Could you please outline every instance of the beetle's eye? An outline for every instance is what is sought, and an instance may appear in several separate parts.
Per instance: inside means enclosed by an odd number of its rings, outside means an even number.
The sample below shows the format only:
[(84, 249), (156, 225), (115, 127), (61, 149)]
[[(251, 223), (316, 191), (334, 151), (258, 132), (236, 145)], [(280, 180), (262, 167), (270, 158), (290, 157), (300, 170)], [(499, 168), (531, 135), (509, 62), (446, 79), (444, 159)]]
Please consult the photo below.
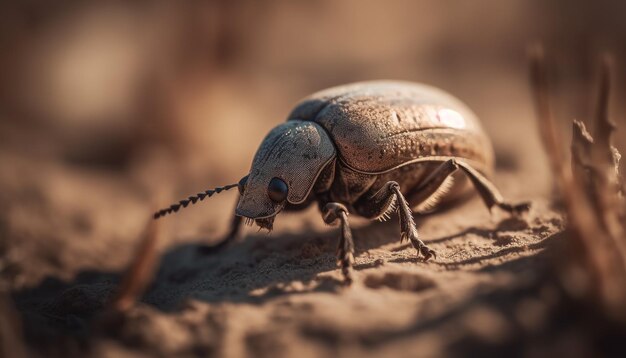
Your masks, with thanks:
[(281, 178), (274, 177), (270, 182), (268, 188), (268, 194), (271, 200), (277, 203), (280, 203), (286, 200), (288, 192), (288, 187), (286, 183)]
[(240, 195), (243, 195), (244, 191), (245, 191), (249, 175), (247, 175), (241, 179), (238, 183), (238, 188)]

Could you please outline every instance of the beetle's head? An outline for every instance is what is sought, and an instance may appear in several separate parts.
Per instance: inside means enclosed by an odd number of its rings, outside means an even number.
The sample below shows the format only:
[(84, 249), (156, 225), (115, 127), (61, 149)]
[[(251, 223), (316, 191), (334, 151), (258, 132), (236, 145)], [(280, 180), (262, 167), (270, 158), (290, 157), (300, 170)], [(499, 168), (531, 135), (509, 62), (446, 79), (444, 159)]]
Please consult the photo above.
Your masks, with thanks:
[(266, 137), (254, 157), (250, 173), (240, 180), (238, 184), (232, 184), (198, 193), (171, 205), (154, 213), (154, 218), (157, 219), (203, 200), (217, 193), (237, 187), (241, 195), (236, 210), (236, 215), (247, 219), (247, 223), (256, 222), (261, 228), (272, 229), (275, 216), (288, 204), (299, 204), (305, 201), (321, 172), (336, 156), (335, 148), (327, 133), (318, 125), (312, 122), (292, 120), (275, 127)]
[(236, 209), (236, 215), (255, 221), (259, 227), (271, 230), (275, 216), (288, 204), (298, 204), (304, 202), (314, 185), (316, 180), (326, 165), (330, 163), (336, 156), (336, 151), (327, 133), (317, 123), (297, 120), (291, 120), (276, 127), (266, 136), (256, 154), (249, 174), (241, 179), (238, 186), (241, 196)]

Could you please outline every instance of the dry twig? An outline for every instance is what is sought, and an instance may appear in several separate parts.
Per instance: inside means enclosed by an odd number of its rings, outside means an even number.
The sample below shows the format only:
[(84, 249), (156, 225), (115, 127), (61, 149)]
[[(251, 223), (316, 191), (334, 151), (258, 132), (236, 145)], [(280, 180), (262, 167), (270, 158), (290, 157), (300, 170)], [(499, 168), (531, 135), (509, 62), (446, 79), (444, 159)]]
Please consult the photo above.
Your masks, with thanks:
[(138, 246), (132, 262), (123, 278), (118, 291), (108, 306), (117, 311), (125, 311), (132, 307), (148, 285), (153, 276), (157, 259), (158, 221), (150, 219), (148, 223), (144, 234), (142, 240)]
[(4, 294), (0, 294), (0, 357), (27, 357), (27, 350), (21, 334), (22, 330), (18, 316), (8, 296)]
[(619, 154), (611, 144), (611, 137), (616, 126), (610, 121), (608, 113), (610, 90), (611, 66), (608, 57), (603, 59), (594, 131), (596, 140), (589, 134), (582, 122), (574, 121), (572, 148), (572, 160), (571, 171), (565, 166), (565, 158), (561, 146), (563, 140), (557, 131), (550, 105), (550, 96), (546, 66), (542, 48), (536, 48), (531, 55), (531, 80), (539, 122), (541, 137), (550, 161), (565, 208), (568, 219), (569, 240), (568, 244), (571, 255), (566, 255), (561, 276), (566, 290), (576, 298), (584, 298), (596, 305), (609, 317), (626, 320), (626, 309), (623, 304), (626, 299), (626, 240), (621, 220), (621, 184), (617, 169)]

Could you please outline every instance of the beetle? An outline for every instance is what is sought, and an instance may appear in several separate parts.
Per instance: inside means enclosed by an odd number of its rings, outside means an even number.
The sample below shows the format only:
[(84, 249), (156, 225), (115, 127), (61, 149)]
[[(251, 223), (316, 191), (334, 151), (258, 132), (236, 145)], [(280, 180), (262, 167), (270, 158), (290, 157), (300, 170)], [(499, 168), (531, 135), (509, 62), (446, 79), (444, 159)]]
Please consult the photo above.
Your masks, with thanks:
[(395, 211), (399, 217), (401, 242), (408, 240), (425, 261), (437, 255), (419, 238), (412, 211), (420, 213), (432, 211), (445, 203), (460, 198), (471, 183), (489, 209), (495, 206), (515, 215), (528, 211), (530, 203), (509, 204), (490, 180), (494, 171), (494, 153), (491, 143), (474, 113), (459, 100), (444, 91), (426, 85), (396, 81), (371, 81), (338, 86), (318, 92), (302, 100), (289, 115), (287, 121), (273, 128), (262, 142), (254, 157), (249, 173), (237, 183), (199, 193), (155, 213), (154, 217), (159, 218), (225, 190), (238, 187), (240, 194), (229, 233), (209, 251), (223, 247), (235, 238), (243, 223), (253, 224), (271, 231), (275, 217), (282, 211), (296, 211), (317, 202), (326, 224), (339, 223), (341, 227), (337, 252), (337, 260), (346, 282), (351, 282), (354, 246), (348, 220), (349, 213), (372, 219), (386, 220)]

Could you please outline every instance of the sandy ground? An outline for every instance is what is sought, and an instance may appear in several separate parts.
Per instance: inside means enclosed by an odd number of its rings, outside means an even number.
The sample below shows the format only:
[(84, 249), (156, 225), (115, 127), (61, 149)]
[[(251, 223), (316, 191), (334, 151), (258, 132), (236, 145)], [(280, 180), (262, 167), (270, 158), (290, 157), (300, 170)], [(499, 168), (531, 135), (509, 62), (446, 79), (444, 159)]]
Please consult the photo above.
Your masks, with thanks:
[[(470, 352), (515, 351), (519, 332), (541, 320), (542, 302), (549, 299), (551, 292), (524, 294), (546, 270), (547, 256), (544, 249), (557, 239), (564, 223), (541, 192), (538, 176), (524, 176), (511, 158), (502, 160), (495, 182), (510, 200), (531, 199), (534, 208), (522, 219), (514, 219), (496, 210), (490, 215), (478, 197), (436, 214), (416, 217), (422, 239), (438, 252), (438, 260), (422, 263), (408, 243), (400, 243), (397, 218), (378, 224), (351, 217), (356, 245), (355, 283), (345, 288), (335, 264), (337, 229), (325, 226), (315, 208), (302, 213), (281, 215), (271, 235), (247, 227), (241, 240), (217, 255), (205, 256), (197, 248), (219, 237), (226, 227), (236, 193), (229, 192), (213, 198), (213, 202), (186, 210), (163, 221), (159, 229), (161, 259), (155, 278), (138, 305), (119, 317), (112, 318), (102, 313), (137, 245), (151, 209), (149, 201), (138, 188), (140, 180), (93, 171), (75, 170), (46, 159), (33, 165), (32, 159), (5, 152), (3, 160), (12, 163), (15, 171), (3, 173), (3, 202), (8, 208), (1, 227), (7, 240), (3, 249), (3, 284), (11, 290), (30, 347), (42, 355), (140, 356), (144, 355), (217, 356), (430, 356), (444, 354), (465, 355)], [(526, 178), (525, 185), (520, 185), (519, 177)], [(44, 170), (46, 177), (35, 175)]]

